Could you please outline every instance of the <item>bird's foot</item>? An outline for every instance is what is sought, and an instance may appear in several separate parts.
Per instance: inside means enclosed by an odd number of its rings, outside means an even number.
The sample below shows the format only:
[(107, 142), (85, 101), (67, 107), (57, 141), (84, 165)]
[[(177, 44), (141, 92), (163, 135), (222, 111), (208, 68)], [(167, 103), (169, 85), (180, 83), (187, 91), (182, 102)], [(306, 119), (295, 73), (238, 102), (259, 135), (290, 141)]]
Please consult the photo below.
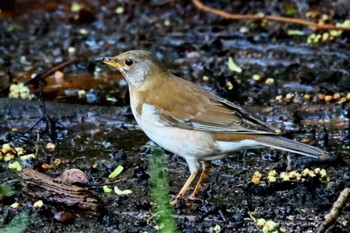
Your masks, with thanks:
[(182, 197), (177, 196), (176, 198), (170, 201), (170, 205), (173, 207), (177, 205), (179, 205), (177, 204), (181, 201)]
[(194, 191), (195, 192), (191, 192), (193, 193), (187, 198), (192, 201), (193, 201), (197, 200), (198, 194), (198, 193)]

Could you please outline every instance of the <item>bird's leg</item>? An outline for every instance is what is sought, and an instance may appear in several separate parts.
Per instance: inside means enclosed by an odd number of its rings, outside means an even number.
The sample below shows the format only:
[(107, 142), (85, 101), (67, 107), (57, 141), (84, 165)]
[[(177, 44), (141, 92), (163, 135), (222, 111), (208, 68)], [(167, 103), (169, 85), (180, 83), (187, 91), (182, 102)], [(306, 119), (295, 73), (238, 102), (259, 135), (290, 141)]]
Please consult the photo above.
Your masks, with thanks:
[(211, 162), (209, 161), (203, 161), (203, 170), (200, 177), (194, 190), (190, 196), (189, 199), (191, 200), (195, 200), (199, 193), (202, 186), (204, 182), (205, 178), (209, 172), (211, 167)]
[(175, 205), (181, 200), (191, 184), (194, 179), (198, 173), (197, 171), (192, 173), (191, 173), (190, 177), (189, 177), (184, 185), (174, 200), (169, 203), (174, 206)]

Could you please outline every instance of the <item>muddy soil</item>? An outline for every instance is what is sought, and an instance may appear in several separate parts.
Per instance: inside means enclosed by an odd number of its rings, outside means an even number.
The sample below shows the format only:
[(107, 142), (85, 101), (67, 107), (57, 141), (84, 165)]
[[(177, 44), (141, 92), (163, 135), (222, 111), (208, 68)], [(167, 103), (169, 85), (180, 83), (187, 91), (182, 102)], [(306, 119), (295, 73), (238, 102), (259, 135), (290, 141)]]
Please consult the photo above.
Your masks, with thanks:
[[(17, 172), (8, 168), (9, 161), (0, 160), (0, 184), (12, 184), (18, 190), (16, 194), (0, 201), (0, 227), (4, 229), (17, 216), (24, 213), (28, 220), (25, 232), (156, 232), (156, 209), (150, 193), (151, 186), (148, 168), (151, 143), (138, 127), (130, 111), (126, 81), (116, 72), (95, 64), (94, 59), (101, 56), (112, 56), (129, 49), (145, 49), (156, 55), (173, 73), (240, 104), (263, 120), (281, 129), (287, 137), (315, 145), (338, 155), (340, 160), (312, 165), (299, 156), (292, 155), (292, 169), (300, 172), (306, 168), (313, 169), (318, 167), (327, 170), (329, 181), (309, 178), (302, 182), (292, 182), (269, 185), (265, 183), (255, 186), (250, 182), (254, 172), (259, 171), (265, 178), (270, 170), (286, 171), (287, 155), (279, 151), (269, 150), (252, 150), (235, 153), (224, 159), (215, 162), (198, 200), (192, 202), (185, 200), (173, 209), (179, 232), (261, 232), (252, 217), (275, 221), (283, 226), (287, 232), (315, 232), (341, 191), (350, 184), (349, 130), (350, 56), (349, 32), (336, 38), (309, 44), (306, 39), (314, 32), (304, 27), (273, 22), (230, 21), (199, 11), (188, 1), (81, 1), (77, 2), (55, 1), (16, 1), (10, 4), (0, 3), (0, 91), (0, 144), (9, 143), (14, 146), (21, 146), (34, 153), (36, 147), (40, 147), (37, 159), (21, 163), (25, 167), (36, 168), (43, 163), (54, 164), (57, 158), (63, 163), (44, 172), (55, 178), (66, 168), (79, 168), (87, 174), (91, 183), (104, 182), (110, 173), (120, 164), (124, 167), (118, 188), (132, 190), (132, 195), (124, 196), (103, 192), (101, 186), (90, 188), (100, 199), (103, 207), (101, 215), (96, 217), (72, 211), (76, 219), (71, 223), (61, 223), (54, 219), (55, 214), (68, 208), (47, 203), (40, 209), (33, 209), (33, 202), (22, 194)], [(304, 19), (307, 12), (317, 12), (318, 16), (327, 15), (330, 22), (342, 22), (349, 17), (349, 5), (339, 1), (295, 1), (262, 2), (248, 1), (218, 1), (214, 3), (203, 1), (214, 7), (237, 13), (258, 13), (284, 15)], [(189, 175), (186, 161), (166, 151), (164, 158), (168, 161), (169, 197), (176, 195)], [(31, 100), (9, 99), (9, 84), (26, 82), (33, 96)], [(350, 232), (350, 205), (346, 204), (341, 215), (328, 232)], [(230, 70), (228, 64), (229, 56), (242, 70), (241, 74)], [(47, 142), (53, 142), (56, 146), (54, 150), (47, 149)], [(17, 209), (10, 206), (15, 202), (22, 203)], [(64, 62), (68, 62), (60, 69), (54, 69)], [(44, 116), (44, 120), (31, 129)]]

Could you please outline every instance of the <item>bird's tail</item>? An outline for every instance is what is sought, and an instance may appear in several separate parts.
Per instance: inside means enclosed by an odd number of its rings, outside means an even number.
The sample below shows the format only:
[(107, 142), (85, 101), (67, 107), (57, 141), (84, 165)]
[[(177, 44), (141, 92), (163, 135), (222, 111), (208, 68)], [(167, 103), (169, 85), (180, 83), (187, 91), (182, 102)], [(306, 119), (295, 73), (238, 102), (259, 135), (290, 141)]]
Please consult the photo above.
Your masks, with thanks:
[(328, 152), (318, 148), (303, 143), (278, 136), (264, 136), (254, 140), (258, 142), (258, 143), (264, 146), (282, 150), (291, 152), (303, 155), (314, 158), (323, 159), (324, 159), (330, 156)]

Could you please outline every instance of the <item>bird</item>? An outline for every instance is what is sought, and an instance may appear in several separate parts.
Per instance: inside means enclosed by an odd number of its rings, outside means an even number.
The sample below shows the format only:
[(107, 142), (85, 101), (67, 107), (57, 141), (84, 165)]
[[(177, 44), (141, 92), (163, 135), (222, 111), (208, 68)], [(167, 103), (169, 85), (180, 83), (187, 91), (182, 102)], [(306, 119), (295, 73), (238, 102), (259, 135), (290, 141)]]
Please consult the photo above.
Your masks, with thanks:
[(182, 199), (201, 169), (200, 162), (202, 166), (202, 171), (197, 183), (188, 199), (195, 200), (199, 194), (204, 181), (211, 168), (211, 161), (224, 158), (232, 152), (258, 148), (271, 148), (294, 153), (317, 159), (325, 158), (330, 154), (322, 149), (280, 136), (281, 131), (258, 119), (238, 105), (207, 90), (191, 82), (174, 75), (154, 56), (150, 52), (142, 50), (130, 50), (113, 57), (99, 57), (95, 61), (113, 68), (120, 72), (125, 78), (128, 84), (131, 110), (137, 123), (147, 136), (161, 147), (185, 159), (189, 167), (190, 175), (180, 191), (170, 204), (176, 205)]

